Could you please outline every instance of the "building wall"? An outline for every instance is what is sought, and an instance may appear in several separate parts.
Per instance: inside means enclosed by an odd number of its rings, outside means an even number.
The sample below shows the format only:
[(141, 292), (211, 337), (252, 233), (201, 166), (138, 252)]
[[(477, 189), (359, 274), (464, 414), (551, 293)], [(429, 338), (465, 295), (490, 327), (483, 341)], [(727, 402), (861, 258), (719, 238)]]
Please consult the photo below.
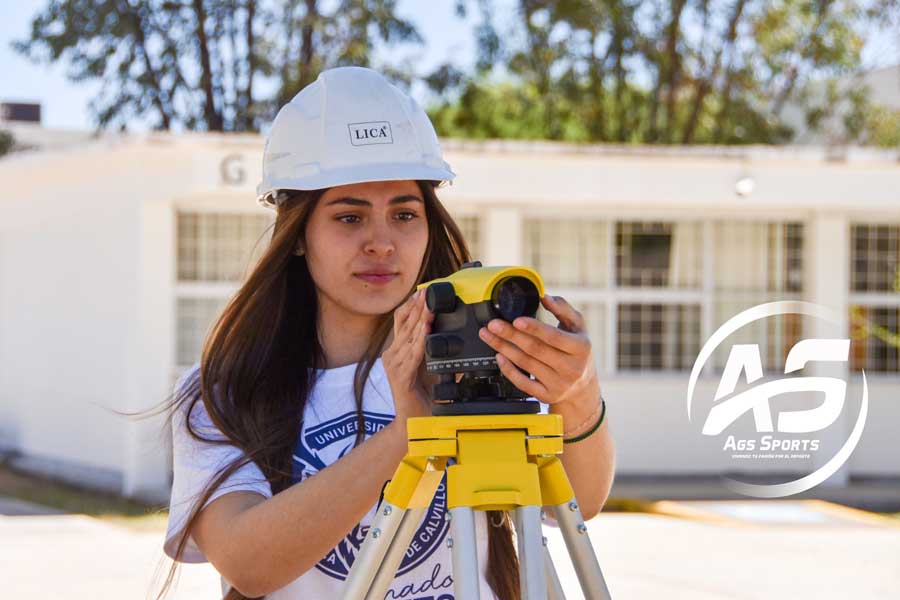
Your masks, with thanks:
[[(556, 144), (478, 144), (448, 141), (444, 149), (459, 179), (438, 194), (463, 227), (477, 257), (487, 264), (533, 264), (538, 259), (557, 280), (547, 290), (567, 297), (587, 316), (617, 451), (619, 474), (709, 474), (735, 469), (714, 442), (699, 435), (699, 423), (687, 420), (685, 399), (690, 367), (622, 369), (617, 316), (622, 305), (697, 306), (686, 322), (696, 325), (698, 345), (739, 309), (773, 299), (806, 299), (828, 305), (846, 317), (850, 305), (900, 306), (896, 294), (860, 292), (848, 289), (851, 230), (855, 223), (900, 224), (900, 170), (888, 154), (852, 151), (844, 162), (829, 162), (821, 149), (577, 149)], [(254, 136), (174, 136), (150, 134), (138, 138), (105, 141), (74, 152), (36, 154), (0, 160), (0, 444), (17, 449), (42, 469), (88, 475), (130, 494), (164, 498), (170, 481), (170, 449), (164, 420), (128, 421), (107, 411), (147, 409), (167, 397), (179, 372), (197, 360), (204, 335), (251, 261), (250, 249), (272, 217), (254, 203), (263, 140)], [(860, 444), (843, 474), (900, 475), (895, 430), (900, 421), (900, 373), (869, 373), (869, 419)], [(650, 222), (673, 230), (679, 274), (663, 287), (618, 286), (616, 239)], [(792, 325), (781, 322), (767, 337), (772, 358), (766, 369), (780, 368)], [(802, 233), (802, 282), (797, 283), (786, 261), (797, 227)], [(715, 372), (702, 375), (696, 395), (711, 398), (719, 378)], [(855, 404), (832, 429), (832, 438), (841, 438), (856, 414)], [(752, 191), (739, 196), (734, 183), (752, 179)], [(847, 395), (852, 405), (860, 397), (857, 381)], [(578, 238), (576, 259), (564, 244)], [(535, 238), (559, 242), (535, 249)], [(761, 248), (768, 258), (756, 260)]]
[[(142, 178), (141, 169), (127, 163), (127, 152), (112, 152), (100, 145), (73, 152), (15, 156), (0, 162), (0, 177), (3, 181), (0, 268), (0, 370), (3, 378), (2, 405), (12, 408), (6, 433), (30, 465), (55, 473), (71, 472), (74, 478), (88, 476), (109, 487), (121, 478), (122, 423), (111, 411), (122, 409), (127, 386), (129, 338), (137, 295), (135, 267), (137, 255), (133, 242), (137, 226), (133, 186)], [(101, 181), (102, 193), (94, 192)]]

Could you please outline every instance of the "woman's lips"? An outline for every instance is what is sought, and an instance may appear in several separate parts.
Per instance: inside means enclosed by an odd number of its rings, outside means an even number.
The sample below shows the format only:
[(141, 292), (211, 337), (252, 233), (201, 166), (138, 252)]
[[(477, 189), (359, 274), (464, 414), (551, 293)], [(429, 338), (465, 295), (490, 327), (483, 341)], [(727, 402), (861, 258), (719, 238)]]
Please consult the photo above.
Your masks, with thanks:
[(398, 274), (357, 274), (356, 277), (373, 284), (380, 285), (386, 284), (392, 281)]

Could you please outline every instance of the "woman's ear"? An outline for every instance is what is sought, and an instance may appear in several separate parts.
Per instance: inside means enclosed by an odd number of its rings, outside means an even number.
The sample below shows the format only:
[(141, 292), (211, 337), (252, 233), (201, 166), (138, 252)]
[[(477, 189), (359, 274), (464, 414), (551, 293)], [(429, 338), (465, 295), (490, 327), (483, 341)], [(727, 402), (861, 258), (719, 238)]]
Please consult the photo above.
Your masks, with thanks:
[(303, 246), (302, 242), (298, 242), (297, 246), (296, 246), (294, 254), (298, 256), (302, 256), (305, 254), (305, 250)]

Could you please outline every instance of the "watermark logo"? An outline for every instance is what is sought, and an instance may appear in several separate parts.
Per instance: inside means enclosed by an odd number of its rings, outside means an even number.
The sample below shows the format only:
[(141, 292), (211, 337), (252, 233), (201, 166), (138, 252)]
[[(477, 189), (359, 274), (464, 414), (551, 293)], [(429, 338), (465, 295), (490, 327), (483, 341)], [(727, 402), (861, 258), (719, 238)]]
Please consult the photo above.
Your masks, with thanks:
[[(714, 397), (714, 404), (703, 423), (702, 434), (708, 436), (726, 435), (722, 450), (731, 451), (734, 458), (802, 458), (810, 455), (799, 453), (820, 451), (820, 440), (812, 436), (799, 439), (776, 434), (813, 434), (833, 425), (845, 408), (847, 381), (834, 377), (794, 376), (758, 383), (763, 377), (762, 363), (758, 344), (737, 344), (732, 346)], [(783, 301), (758, 305), (731, 318), (714, 333), (702, 348), (692, 369), (687, 396), (688, 419), (692, 419), (692, 401), (699, 374), (714, 352), (728, 336), (754, 321), (785, 314), (801, 314), (837, 324), (836, 315), (827, 307), (802, 301)], [(862, 371), (863, 390), (858, 419), (848, 438), (838, 452), (823, 465), (808, 475), (792, 481), (770, 485), (757, 485), (726, 478), (724, 483), (732, 490), (752, 497), (773, 498), (796, 494), (814, 487), (835, 473), (848, 459), (860, 439), (867, 415), (868, 393), (866, 378)], [(796, 343), (789, 351), (785, 361), (784, 374), (791, 375), (816, 362), (848, 362), (850, 339), (804, 339)], [(798, 392), (812, 392), (825, 397), (818, 406), (804, 410), (779, 411), (774, 420), (771, 400), (777, 396)], [(743, 438), (728, 434), (729, 428), (747, 412), (752, 413), (757, 437)], [(739, 393), (734, 393), (742, 379), (751, 387)]]

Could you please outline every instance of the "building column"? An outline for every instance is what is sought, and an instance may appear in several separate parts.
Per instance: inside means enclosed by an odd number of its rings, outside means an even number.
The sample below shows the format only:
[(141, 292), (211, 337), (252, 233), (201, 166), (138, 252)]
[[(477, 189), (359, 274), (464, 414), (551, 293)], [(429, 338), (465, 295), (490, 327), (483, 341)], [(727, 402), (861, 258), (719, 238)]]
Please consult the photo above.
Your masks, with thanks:
[[(176, 226), (172, 202), (145, 202), (141, 208), (140, 239), (140, 259), (136, 267), (138, 274), (138, 304), (135, 308), (134, 317), (136, 321), (131, 340), (128, 364), (128, 390), (123, 402), (128, 412), (143, 411), (160, 404), (171, 392), (174, 363), (175, 329), (174, 298)], [(123, 475), (123, 495), (163, 501), (169, 493), (171, 465), (171, 437), (167, 424), (167, 414), (137, 421), (129, 419), (125, 428), (122, 469)]]
[[(808, 301), (828, 307), (836, 313), (838, 323), (834, 324), (815, 318), (804, 318), (803, 338), (849, 338), (849, 301), (850, 235), (848, 218), (844, 214), (822, 213), (816, 212), (807, 223), (807, 230), (803, 261), (806, 265), (805, 297)], [(820, 450), (812, 456), (814, 469), (818, 469), (834, 456), (847, 439), (856, 416), (849, 414), (852, 403), (845, 398), (844, 408), (836, 421), (824, 430), (808, 434), (820, 439)], [(833, 377), (849, 381), (849, 362), (819, 362), (810, 362), (804, 370), (805, 375)], [(849, 460), (834, 475), (820, 485), (832, 487), (846, 486), (849, 481)]]

